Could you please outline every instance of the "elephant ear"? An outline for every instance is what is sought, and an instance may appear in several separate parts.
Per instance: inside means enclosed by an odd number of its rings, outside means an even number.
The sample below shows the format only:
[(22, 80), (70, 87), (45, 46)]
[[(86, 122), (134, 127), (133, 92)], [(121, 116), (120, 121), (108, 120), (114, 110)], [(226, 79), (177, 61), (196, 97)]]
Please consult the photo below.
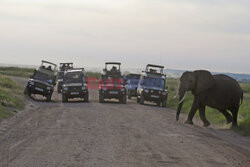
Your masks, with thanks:
[(194, 72), (196, 79), (196, 84), (195, 89), (194, 91), (196, 95), (210, 88), (215, 84), (215, 80), (213, 76), (209, 71), (201, 70), (196, 70), (198, 71), (194, 71)]

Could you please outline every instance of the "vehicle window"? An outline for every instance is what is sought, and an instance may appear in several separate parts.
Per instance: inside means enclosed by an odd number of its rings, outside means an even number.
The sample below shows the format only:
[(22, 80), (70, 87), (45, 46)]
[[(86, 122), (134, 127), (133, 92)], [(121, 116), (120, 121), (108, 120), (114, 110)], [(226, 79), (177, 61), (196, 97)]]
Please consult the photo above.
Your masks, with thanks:
[(138, 78), (140, 77), (133, 76), (135, 77), (131, 77), (127, 79), (127, 83), (131, 85), (138, 85), (140, 79)]
[(106, 84), (122, 84), (123, 86), (124, 82), (124, 78), (122, 77), (107, 76), (104, 76), (103, 79), (103, 83)]
[(39, 72), (41, 71), (36, 71), (33, 77), (35, 79), (47, 82), (50, 82), (48, 83), (52, 82), (50, 75), (49, 75), (45, 73)]
[(158, 78), (144, 77), (141, 82), (143, 82), (140, 84), (146, 87), (146, 88), (159, 89), (164, 89), (165, 81), (163, 78)]
[(82, 74), (76, 73), (67, 73), (64, 78), (64, 82), (67, 83), (82, 83), (83, 82), (82, 77), (83, 79)]

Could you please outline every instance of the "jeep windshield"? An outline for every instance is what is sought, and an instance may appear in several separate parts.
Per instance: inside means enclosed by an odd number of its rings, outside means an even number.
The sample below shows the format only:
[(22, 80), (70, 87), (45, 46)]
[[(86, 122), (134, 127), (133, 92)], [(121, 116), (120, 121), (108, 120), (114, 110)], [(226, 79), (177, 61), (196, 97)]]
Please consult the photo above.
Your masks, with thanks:
[(67, 83), (65, 84), (70, 83), (82, 83), (82, 82), (86, 83), (86, 81), (85, 76), (84, 78), (82, 73), (66, 73), (66, 75), (64, 77), (64, 83)]
[(138, 85), (140, 78), (140, 76), (131, 76), (133, 77), (128, 77), (127, 79), (127, 83), (130, 85)]
[(164, 89), (165, 83), (165, 79), (161, 78), (145, 77), (141, 79), (140, 84), (141, 85), (145, 86), (145, 88), (151, 89), (162, 90)]
[(104, 78), (103, 76), (103, 81), (104, 85), (109, 84), (119, 84), (124, 85), (124, 78), (122, 77), (106, 76)]
[(36, 71), (33, 77), (34, 79), (46, 82), (52, 84), (52, 80), (50, 76), (51, 75), (49, 75), (45, 73), (39, 72), (41, 71)]

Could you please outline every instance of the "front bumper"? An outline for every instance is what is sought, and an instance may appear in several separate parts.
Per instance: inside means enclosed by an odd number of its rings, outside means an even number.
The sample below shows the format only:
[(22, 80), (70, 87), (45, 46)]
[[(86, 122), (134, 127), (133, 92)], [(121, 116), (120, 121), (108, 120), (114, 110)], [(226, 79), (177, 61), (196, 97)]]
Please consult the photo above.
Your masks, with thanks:
[(53, 93), (54, 89), (53, 90), (53, 86), (49, 86), (44, 84), (33, 82), (35, 84), (31, 84), (30, 81), (27, 86), (30, 92), (30, 93), (34, 94), (38, 94), (41, 95), (46, 96)]
[(141, 93), (146, 101), (148, 101), (157, 102), (162, 101), (166, 99), (168, 95), (168, 92), (166, 91), (150, 90), (147, 92), (144, 91)]
[(77, 90), (66, 90), (68, 91), (63, 90), (62, 93), (68, 98), (84, 98), (86, 94), (88, 94), (89, 93), (87, 89), (85, 90), (79, 90), (81, 91)]
[(123, 96), (126, 95), (126, 91), (124, 88), (123, 92), (121, 89), (109, 89), (103, 90), (105, 89), (100, 89), (99, 92), (104, 98), (110, 98), (108, 99), (114, 98), (118, 99)]

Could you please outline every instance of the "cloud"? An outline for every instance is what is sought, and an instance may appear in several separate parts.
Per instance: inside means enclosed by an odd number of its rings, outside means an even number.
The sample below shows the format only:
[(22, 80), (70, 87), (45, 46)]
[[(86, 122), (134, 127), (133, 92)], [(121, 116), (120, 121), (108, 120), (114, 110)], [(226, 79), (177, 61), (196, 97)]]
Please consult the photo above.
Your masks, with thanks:
[[(166, 65), (166, 67), (188, 69), (205, 68), (223, 71), (223, 70), (246, 71), (250, 72), (250, 67), (247, 67), (246, 62), (250, 61), (249, 55), (250, 51), (249, 45), (250, 41), (250, 12), (248, 9), (250, 2), (242, 0), (237, 1), (231, 0), (209, 0), (205, 1), (201, 0), (101, 0), (75, 0), (71, 1), (53, 0), (24, 0), (20, 1), (16, 0), (0, 1), (0, 33), (1, 37), (0, 42), (0, 47), (1, 61), (8, 63), (10, 57), (21, 56), (20, 60), (25, 59), (31, 64), (36, 63), (41, 58), (48, 58), (57, 61), (74, 59), (80, 65), (82, 61), (90, 66), (102, 66), (104, 61), (109, 60), (119, 60), (123, 61), (125, 65), (135, 67), (139, 64), (157, 63)], [(228, 64), (232, 64), (240, 59), (245, 60), (241, 66), (234, 66), (230, 69)]]

